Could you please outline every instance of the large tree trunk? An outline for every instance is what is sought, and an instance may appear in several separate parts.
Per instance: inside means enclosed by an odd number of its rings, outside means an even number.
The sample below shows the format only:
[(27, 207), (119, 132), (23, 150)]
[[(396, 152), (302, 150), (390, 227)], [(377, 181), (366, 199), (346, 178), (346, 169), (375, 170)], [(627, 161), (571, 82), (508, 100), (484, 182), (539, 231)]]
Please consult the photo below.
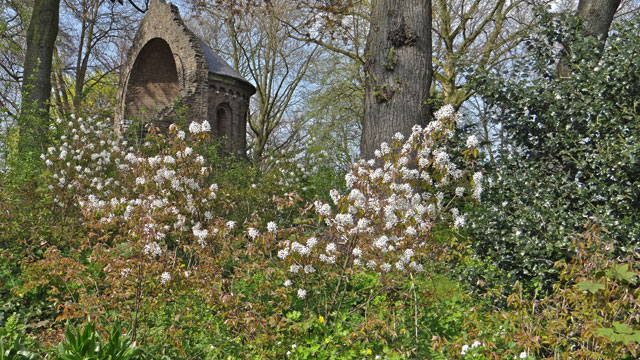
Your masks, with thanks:
[[(581, 18), (585, 31), (590, 35), (599, 39), (598, 47), (601, 51), (604, 47), (613, 18), (622, 0), (580, 0), (578, 6), (577, 15)], [(564, 77), (569, 76), (569, 68), (563, 58), (558, 64), (558, 71), (559, 75)]]
[(432, 75), (431, 52), (431, 0), (372, 0), (371, 24), (366, 47), (366, 81), (365, 110), (361, 143), (361, 157), (367, 159), (374, 158), (374, 152), (382, 142), (388, 142), (397, 131), (408, 137), (414, 124), (423, 125), (429, 121), (431, 114), (430, 108), (427, 102)]
[(37, 145), (45, 132), (47, 124), (40, 120), (48, 111), (48, 102), (51, 92), (51, 70), (54, 47), (58, 32), (59, 12), (60, 0), (35, 0), (33, 11), (27, 32), (27, 38), (22, 91), (23, 95), (22, 104), (22, 119), (20, 123), (20, 136), (19, 143), (20, 151), (31, 149)]
[(613, 20), (614, 15), (618, 8), (622, 0), (580, 0), (577, 13), (583, 21), (584, 29), (591, 35), (600, 39), (602, 45), (603, 47), (608, 35), (609, 29)]

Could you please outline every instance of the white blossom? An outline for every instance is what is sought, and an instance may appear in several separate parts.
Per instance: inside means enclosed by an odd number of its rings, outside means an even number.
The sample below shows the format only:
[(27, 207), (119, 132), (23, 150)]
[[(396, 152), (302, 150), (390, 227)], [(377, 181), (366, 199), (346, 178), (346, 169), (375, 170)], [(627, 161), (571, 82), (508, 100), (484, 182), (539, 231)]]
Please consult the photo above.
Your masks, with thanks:
[(167, 154), (164, 158), (164, 162), (167, 164), (175, 164), (175, 160), (172, 156), (168, 155)]
[(329, 264), (335, 264), (336, 260), (337, 259), (335, 255), (328, 256), (324, 254), (320, 254), (319, 256), (319, 260), (324, 263)]
[(337, 205), (340, 199), (340, 196), (337, 190), (333, 189), (331, 190), (330, 191), (330, 196), (335, 204)]
[(162, 250), (159, 245), (155, 242), (151, 242), (146, 244), (143, 250), (144, 253), (153, 257), (157, 257), (161, 255), (162, 254)]
[(307, 293), (308, 292), (304, 289), (299, 289), (298, 288), (297, 293), (298, 298), (303, 299), (306, 297)]
[(259, 232), (259, 231), (252, 227), (251, 227), (247, 230), (249, 237), (253, 240), (254, 240), (260, 235)]
[(277, 255), (281, 260), (285, 260), (288, 256), (289, 254), (289, 250), (287, 249), (282, 249), (280, 250), (279, 250)]
[(312, 238), (307, 239), (307, 243), (306, 243), (308, 248), (310, 249), (314, 248), (317, 244), (317, 239), (314, 237), (310, 237)]
[(351, 214), (337, 214), (335, 217), (335, 221), (337, 225), (342, 226), (348, 226), (353, 224), (353, 218)]
[(464, 344), (461, 349), (461, 350), (460, 354), (462, 355), (466, 355), (466, 352), (470, 349), (469, 345), (465, 344)]
[(208, 121), (206, 120), (204, 120), (201, 124), (201, 132), (209, 132), (211, 129), (211, 127)]
[(165, 284), (171, 280), (171, 276), (170, 273), (165, 271), (165, 272), (162, 273), (161, 278), (161, 284)]
[(331, 215), (331, 208), (329, 204), (320, 202), (321, 201), (316, 201), (314, 204), (318, 215), (327, 217)]
[(189, 126), (189, 132), (195, 135), (196, 134), (200, 133), (202, 131), (200, 123), (193, 121)]
[(355, 183), (357, 179), (356, 176), (351, 173), (347, 173), (345, 176), (346, 185), (348, 188), (352, 188)]
[(440, 108), (434, 115), (437, 120), (441, 120), (452, 117), (454, 115), (455, 111), (454, 107), (452, 105), (448, 104)]
[(380, 150), (384, 156), (390, 153), (391, 149), (388, 144), (389, 143), (383, 142), (380, 146)]
[(388, 241), (389, 240), (387, 236), (383, 235), (374, 241), (374, 246), (380, 249), (385, 249)]
[(476, 136), (475, 135), (471, 135), (467, 138), (466, 143), (466, 145), (469, 149), (477, 147), (479, 144), (479, 142)]

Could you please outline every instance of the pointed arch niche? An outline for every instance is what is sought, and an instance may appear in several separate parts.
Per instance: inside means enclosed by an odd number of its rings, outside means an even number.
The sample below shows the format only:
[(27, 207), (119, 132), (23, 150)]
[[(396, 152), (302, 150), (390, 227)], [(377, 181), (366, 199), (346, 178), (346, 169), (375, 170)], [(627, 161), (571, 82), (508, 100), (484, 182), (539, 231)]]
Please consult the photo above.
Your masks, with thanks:
[(160, 38), (153, 38), (146, 43), (136, 58), (127, 85), (125, 97), (125, 119), (131, 120), (149, 118), (173, 104), (180, 92), (177, 69), (172, 50), (167, 42)]

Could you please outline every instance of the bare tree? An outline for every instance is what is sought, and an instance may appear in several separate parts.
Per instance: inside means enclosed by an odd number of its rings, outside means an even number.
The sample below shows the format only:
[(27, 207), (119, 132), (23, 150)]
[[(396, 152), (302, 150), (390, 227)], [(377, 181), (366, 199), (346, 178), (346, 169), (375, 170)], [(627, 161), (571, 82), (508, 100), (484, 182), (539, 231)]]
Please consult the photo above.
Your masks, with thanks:
[(24, 19), (28, 13), (26, 5), (20, 1), (7, 1), (0, 4), (0, 85), (3, 89), (0, 93), (0, 117), (5, 121), (10, 121), (14, 119), (20, 111), (20, 90), (22, 81), (24, 58), (24, 51), (26, 40), (26, 26), (29, 21)]
[(278, 19), (294, 19), (302, 14), (292, 2), (280, 0), (264, 3), (239, 2), (214, 4), (199, 4), (197, 20), (202, 31), (216, 34), (210, 37), (217, 38), (217, 44), (210, 45), (231, 60), (233, 67), (256, 85), (256, 94), (252, 99), (248, 121), (251, 140), (249, 144), (253, 159), (260, 159), (268, 149), (280, 150), (298, 142), (301, 135), (301, 125), (299, 121), (305, 119), (293, 115), (305, 100), (300, 93), (303, 87), (308, 85), (306, 80), (313, 63), (319, 60), (322, 49), (316, 44), (309, 45), (290, 38), (290, 28)]
[(107, 0), (63, 0), (61, 10), (64, 20), (61, 25), (60, 40), (56, 49), (53, 76), (55, 110), (60, 115), (71, 112), (89, 114), (112, 108), (115, 98), (105, 99), (97, 104), (94, 100), (88, 103), (92, 90), (106, 86), (116, 88), (116, 73), (122, 63), (122, 48), (131, 41), (134, 32), (130, 31), (138, 19), (139, 13), (132, 7), (121, 8)]
[(434, 41), (434, 79), (438, 88), (443, 94), (443, 102), (458, 108), (474, 94), (463, 77), (465, 67), (471, 66), (476, 69), (486, 70), (495, 68), (517, 56), (513, 52), (524, 39), (527, 32), (535, 25), (530, 0), (475, 0), (471, 1), (459, 0), (435, 0), (433, 28), (436, 37)]

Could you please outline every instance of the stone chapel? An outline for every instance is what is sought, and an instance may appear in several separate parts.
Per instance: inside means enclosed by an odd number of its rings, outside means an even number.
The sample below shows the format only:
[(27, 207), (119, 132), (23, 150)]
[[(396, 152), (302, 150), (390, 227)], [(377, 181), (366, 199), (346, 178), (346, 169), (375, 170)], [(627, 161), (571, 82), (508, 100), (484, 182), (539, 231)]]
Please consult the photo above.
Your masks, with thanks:
[(249, 105), (249, 99), (256, 91), (255, 87), (246, 80), (215, 53), (185, 25), (176, 6), (163, 0), (152, 0), (136, 34), (121, 75), (118, 97), (119, 104), (115, 112), (115, 131), (121, 134), (132, 124), (149, 124), (165, 131), (183, 108), (187, 111), (181, 115), (187, 122), (208, 120), (211, 126), (212, 137), (225, 137), (223, 144), (223, 151), (244, 157), (246, 153), (246, 122)]

